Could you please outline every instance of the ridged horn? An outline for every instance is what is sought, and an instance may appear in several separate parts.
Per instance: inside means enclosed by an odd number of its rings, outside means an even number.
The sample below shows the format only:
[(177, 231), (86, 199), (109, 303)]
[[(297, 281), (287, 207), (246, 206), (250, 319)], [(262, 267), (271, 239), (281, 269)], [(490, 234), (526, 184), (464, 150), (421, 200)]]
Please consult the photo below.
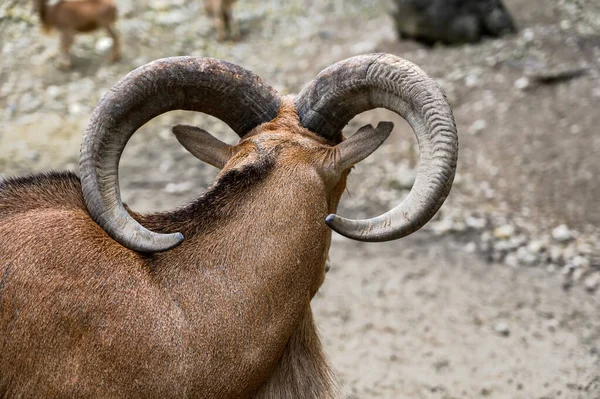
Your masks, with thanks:
[(216, 59), (199, 57), (175, 57), (157, 60), (135, 69), (119, 81), (100, 101), (93, 112), (82, 142), (80, 161), (81, 180), (84, 198), (91, 216), (113, 239), (131, 250), (150, 253), (168, 250), (178, 245), (184, 240), (180, 233), (158, 234), (143, 227), (126, 212), (121, 200), (118, 182), (118, 166), (120, 157), (126, 144), (135, 131), (151, 119), (163, 113), (173, 110), (188, 110), (202, 112), (221, 119), (241, 137), (260, 124), (272, 120), (278, 113), (280, 102), (280, 95), (252, 72), (230, 63)]
[(361, 241), (388, 241), (403, 237), (419, 229), (435, 215), (449, 193), (455, 174), (458, 152), (458, 137), (452, 112), (442, 89), (418, 67), (410, 62), (390, 54), (368, 54), (354, 57), (341, 61), (325, 69), (303, 89), (295, 100), (300, 120), (304, 127), (335, 142), (340, 142), (342, 128), (357, 114), (372, 109), (382, 107), (397, 113), (410, 124), (418, 140), (420, 157), (416, 180), (408, 196), (398, 205), (384, 214), (374, 218), (362, 220), (350, 220), (332, 214), (327, 217), (326, 222), (332, 229), (349, 238)]

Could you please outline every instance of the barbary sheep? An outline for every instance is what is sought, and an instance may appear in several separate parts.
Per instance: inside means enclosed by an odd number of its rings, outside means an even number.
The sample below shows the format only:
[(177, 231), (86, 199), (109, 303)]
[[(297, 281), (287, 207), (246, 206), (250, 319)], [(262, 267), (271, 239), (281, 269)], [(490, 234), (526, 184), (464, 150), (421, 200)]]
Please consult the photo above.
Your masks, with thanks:
[(117, 17), (117, 9), (112, 0), (34, 0), (35, 4), (44, 32), (48, 33), (55, 27), (60, 33), (60, 43), (59, 66), (68, 70), (72, 64), (70, 49), (76, 34), (94, 31), (98, 29), (104, 29), (112, 39), (112, 49), (109, 60), (114, 63), (120, 59), (120, 52), (119, 39), (114, 28)]
[[(156, 60), (129, 73), (102, 98), (92, 114), (82, 142), (79, 177), (71, 173), (53, 173), (6, 179), (0, 185), (0, 397), (181, 398), (333, 398), (337, 393), (315, 326), (310, 301), (323, 282), (332, 229), (360, 242), (395, 240), (418, 230), (437, 212), (450, 190), (456, 169), (458, 142), (453, 116), (442, 89), (414, 64), (389, 54), (368, 54), (341, 61), (324, 70), (296, 96), (281, 96), (249, 70), (212, 58), (179, 57)], [(125, 145), (137, 129), (156, 116), (175, 109), (204, 112), (225, 121), (241, 138), (236, 145), (227, 145), (200, 128), (182, 125), (172, 128), (176, 137), (196, 158), (222, 169), (213, 185), (193, 203), (172, 211), (143, 215), (131, 211), (121, 203), (118, 181), (118, 163)], [(391, 133), (392, 123), (382, 122), (375, 128), (367, 125), (345, 140), (341, 129), (357, 114), (379, 106), (397, 112), (410, 123), (419, 141), (420, 159), (416, 180), (410, 194), (389, 212), (369, 220), (348, 220), (334, 214), (345, 187), (349, 169), (377, 149)]]

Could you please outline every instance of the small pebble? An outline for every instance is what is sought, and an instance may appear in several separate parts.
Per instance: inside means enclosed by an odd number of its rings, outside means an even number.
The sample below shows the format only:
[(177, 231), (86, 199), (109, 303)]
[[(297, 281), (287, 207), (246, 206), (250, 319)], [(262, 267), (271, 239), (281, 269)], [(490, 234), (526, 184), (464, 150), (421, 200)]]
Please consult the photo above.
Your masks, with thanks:
[(506, 337), (510, 335), (510, 330), (508, 324), (504, 322), (499, 322), (495, 324), (494, 328), (495, 332), (502, 336)]
[(597, 272), (592, 274), (585, 279), (584, 283), (585, 289), (591, 292), (592, 292), (596, 290), (600, 284), (600, 272)]
[(552, 236), (556, 241), (560, 242), (564, 242), (568, 241), (572, 239), (572, 235), (569, 229), (566, 225), (562, 224), (552, 230)]
[(502, 226), (498, 227), (494, 230), (494, 236), (497, 238), (508, 238), (512, 236), (515, 232), (515, 227), (512, 225), (507, 224)]
[(520, 90), (524, 90), (528, 88), (530, 86), (530, 82), (528, 78), (526, 77), (521, 77), (514, 82), (514, 87)]
[(175, 183), (169, 183), (165, 186), (164, 191), (168, 193), (180, 193), (188, 191), (193, 187), (193, 183), (188, 181), (189, 182)]
[(471, 126), (469, 130), (471, 134), (478, 134), (482, 132), (486, 129), (487, 125), (487, 122), (483, 119), (477, 119)]
[(95, 47), (96, 51), (100, 53), (107, 51), (108, 49), (112, 47), (113, 43), (113, 42), (112, 38), (108, 37), (103, 37), (96, 42)]
[(486, 219), (482, 218), (479, 218), (471, 216), (467, 216), (465, 219), (465, 223), (467, 227), (472, 228), (478, 230), (483, 228), (487, 225)]

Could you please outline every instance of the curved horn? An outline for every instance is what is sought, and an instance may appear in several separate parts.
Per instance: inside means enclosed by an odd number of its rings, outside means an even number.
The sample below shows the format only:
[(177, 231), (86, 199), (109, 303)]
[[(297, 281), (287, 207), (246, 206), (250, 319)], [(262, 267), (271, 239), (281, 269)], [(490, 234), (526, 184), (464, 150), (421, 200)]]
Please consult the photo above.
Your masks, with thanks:
[(162, 234), (151, 232), (142, 226), (127, 213), (121, 201), (118, 180), (118, 165), (121, 154), (127, 142), (136, 130), (152, 118), (171, 110), (190, 110), (203, 112), (221, 119), (242, 137), (259, 124), (272, 120), (277, 114), (281, 102), (278, 93), (250, 71), (229, 63), (211, 58), (191, 57), (175, 57), (157, 60), (136, 69), (120, 80), (100, 101), (94, 110), (83, 139), (80, 158), (80, 166), (83, 195), (92, 218), (114, 239), (127, 248), (142, 252), (155, 252), (167, 250), (176, 246), (184, 240), (180, 233)]
[(323, 70), (316, 79), (307, 85), (297, 97), (296, 104), (300, 121), (304, 127), (328, 139), (339, 143), (343, 127), (356, 115), (367, 110), (382, 107), (397, 113), (407, 120), (413, 129), (419, 143), (420, 157), (416, 180), (409, 194), (404, 201), (383, 215), (371, 219), (359, 220), (348, 220), (332, 214), (327, 217), (326, 222), (334, 230), (347, 237), (362, 241), (387, 241), (403, 237), (419, 229), (435, 215), (449, 193), (455, 174), (458, 151), (458, 138), (452, 111), (440, 86), (414, 64), (391, 54), (370, 54), (350, 58), (339, 62)]

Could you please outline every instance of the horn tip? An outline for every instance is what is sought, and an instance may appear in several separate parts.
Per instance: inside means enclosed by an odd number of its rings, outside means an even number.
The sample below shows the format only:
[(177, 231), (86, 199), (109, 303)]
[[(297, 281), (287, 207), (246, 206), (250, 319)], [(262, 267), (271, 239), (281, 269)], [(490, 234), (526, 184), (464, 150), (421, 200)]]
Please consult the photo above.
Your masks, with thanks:
[(329, 214), (326, 218), (325, 221), (328, 226), (334, 231), (344, 236), (348, 236), (340, 229), (340, 225), (343, 220), (343, 218), (342, 218), (337, 215), (333, 214)]
[(164, 250), (169, 250), (174, 248), (180, 245), (184, 240), (185, 239), (182, 233), (178, 232), (176, 233), (170, 234), (168, 235), (170, 239), (170, 246), (169, 246)]
[(139, 252), (148, 253), (164, 252), (175, 248), (181, 244), (185, 239), (182, 233), (177, 232), (171, 234), (159, 235), (160, 243), (156, 242), (151, 246), (141, 246), (136, 248), (134, 247), (130, 248)]
[(332, 227), (333, 221), (337, 216), (338, 215), (333, 214), (329, 214), (326, 218), (325, 220), (328, 226)]

